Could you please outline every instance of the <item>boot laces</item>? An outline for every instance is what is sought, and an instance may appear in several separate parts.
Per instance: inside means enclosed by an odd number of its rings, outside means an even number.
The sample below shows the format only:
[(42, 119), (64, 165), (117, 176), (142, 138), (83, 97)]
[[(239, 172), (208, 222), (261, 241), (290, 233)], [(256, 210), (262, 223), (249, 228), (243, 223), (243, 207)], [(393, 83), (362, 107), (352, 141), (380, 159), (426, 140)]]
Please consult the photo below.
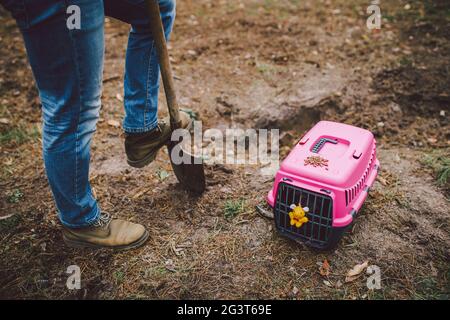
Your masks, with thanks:
[(109, 213), (105, 212), (102, 212), (99, 218), (93, 225), (95, 227), (108, 227), (112, 219), (112, 217)]

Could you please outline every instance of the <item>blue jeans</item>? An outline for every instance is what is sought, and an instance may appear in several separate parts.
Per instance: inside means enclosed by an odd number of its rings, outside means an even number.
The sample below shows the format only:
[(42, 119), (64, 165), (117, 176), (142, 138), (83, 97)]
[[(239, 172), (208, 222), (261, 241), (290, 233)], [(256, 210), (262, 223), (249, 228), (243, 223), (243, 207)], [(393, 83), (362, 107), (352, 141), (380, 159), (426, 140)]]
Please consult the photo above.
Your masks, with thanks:
[[(131, 25), (126, 56), (124, 91), (125, 117), (123, 123), (124, 131), (130, 133), (148, 132), (157, 126), (157, 108), (159, 85), (159, 66), (143, 0), (0, 0), (15, 18), (23, 36), (29, 60), (37, 85), (42, 105), (43, 121), (43, 154), (48, 178), (62, 224), (73, 229), (92, 225), (100, 216), (100, 209), (92, 193), (89, 178), (90, 147), (92, 137), (95, 131), (101, 104), (102, 78), (104, 54), (104, 19), (105, 15), (121, 20)], [(175, 0), (158, 0), (167, 39), (171, 31), (175, 16)], [(74, 11), (67, 12), (67, 8), (72, 5), (77, 5), (80, 9), (80, 29), (68, 29), (67, 20)]]

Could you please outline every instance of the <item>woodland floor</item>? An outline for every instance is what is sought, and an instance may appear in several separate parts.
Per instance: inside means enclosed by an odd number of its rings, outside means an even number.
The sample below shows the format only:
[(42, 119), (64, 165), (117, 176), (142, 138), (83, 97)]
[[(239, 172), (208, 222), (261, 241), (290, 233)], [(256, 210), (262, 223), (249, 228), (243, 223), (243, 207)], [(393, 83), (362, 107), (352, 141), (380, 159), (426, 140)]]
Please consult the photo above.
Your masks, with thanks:
[[(354, 226), (334, 252), (318, 253), (280, 237), (274, 230), (273, 222), (258, 215), (254, 206), (262, 203), (274, 180), (258, 174), (259, 167), (217, 165), (207, 168), (208, 191), (196, 199), (178, 187), (165, 151), (161, 151), (154, 163), (140, 171), (126, 165), (121, 128), (111, 125), (123, 117), (122, 101), (124, 57), (129, 26), (111, 19), (106, 20), (106, 55), (102, 112), (93, 144), (91, 182), (102, 208), (119, 217), (142, 223), (150, 230), (151, 238), (145, 247), (128, 252), (77, 250), (68, 248), (63, 244), (57, 217), (41, 159), (40, 126), (40, 105), (19, 32), (10, 16), (0, 9), (0, 298), (19, 298), (196, 299), (200, 298), (351, 299), (449, 299), (450, 221), (448, 171), (450, 152), (449, 98), (450, 78), (450, 6), (448, 1), (381, 1), (383, 23), (380, 32), (371, 32), (366, 27), (368, 1), (345, 0), (289, 0), (242, 1), (180, 0), (178, 4), (178, 15), (170, 47), (181, 105), (197, 113), (205, 128), (280, 128), (283, 137), (281, 150), (284, 157), (298, 138), (319, 119), (335, 120), (367, 128), (375, 133), (382, 170)], [(347, 270), (365, 261), (381, 267), (382, 290), (368, 290), (366, 273), (348, 284), (344, 281)], [(82, 269), (82, 290), (69, 291), (65, 286), (67, 266), (77, 264)], [(320, 275), (319, 269), (326, 258), (330, 266), (329, 276)], [(166, 115), (164, 100), (161, 94), (161, 114)]]

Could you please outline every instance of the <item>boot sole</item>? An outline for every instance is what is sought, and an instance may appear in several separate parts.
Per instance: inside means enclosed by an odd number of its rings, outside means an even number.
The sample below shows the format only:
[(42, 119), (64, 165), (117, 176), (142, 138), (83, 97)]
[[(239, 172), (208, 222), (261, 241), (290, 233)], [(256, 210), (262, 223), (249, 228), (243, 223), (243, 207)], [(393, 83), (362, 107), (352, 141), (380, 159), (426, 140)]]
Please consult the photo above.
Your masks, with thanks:
[(63, 234), (63, 239), (66, 245), (73, 248), (77, 248), (82, 249), (80, 248), (102, 249), (110, 249), (116, 251), (121, 251), (133, 249), (137, 248), (141, 246), (148, 240), (149, 236), (149, 232), (145, 231), (144, 235), (139, 239), (131, 244), (118, 246), (104, 246), (96, 244), (81, 241), (73, 240), (67, 238)]
[[(143, 159), (135, 161), (129, 160), (127, 158), (127, 164), (135, 168), (142, 168), (146, 166), (155, 160), (156, 156), (158, 151), (155, 152), (150, 154), (143, 158)], [(158, 150), (163, 146), (162, 144), (162, 146), (158, 148)]]
[[(127, 159), (127, 164), (135, 168), (142, 168), (146, 166), (155, 160), (157, 154), (160, 148), (167, 144), (166, 142), (159, 147), (157, 149), (154, 153), (151, 153), (147, 155), (147, 156), (140, 160), (135, 160), (135, 161)], [(190, 121), (188, 125), (185, 129), (188, 130), (190, 130), (193, 122), (191, 118)]]

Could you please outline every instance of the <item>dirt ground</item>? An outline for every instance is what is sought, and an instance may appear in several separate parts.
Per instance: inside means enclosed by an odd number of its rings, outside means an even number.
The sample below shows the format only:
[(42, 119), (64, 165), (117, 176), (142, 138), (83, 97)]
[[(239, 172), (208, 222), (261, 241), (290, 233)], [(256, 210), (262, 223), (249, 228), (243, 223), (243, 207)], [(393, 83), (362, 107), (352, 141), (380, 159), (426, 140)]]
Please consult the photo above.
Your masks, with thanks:
[[(210, 165), (207, 169), (208, 191), (196, 199), (178, 187), (165, 151), (161, 151), (156, 161), (141, 171), (126, 165), (121, 127), (112, 126), (123, 117), (122, 101), (124, 57), (129, 26), (111, 19), (106, 20), (106, 55), (102, 112), (93, 144), (91, 181), (102, 208), (118, 217), (142, 223), (150, 230), (151, 238), (145, 247), (129, 252), (78, 250), (65, 247), (41, 159), (40, 126), (40, 105), (19, 32), (10, 16), (0, 10), (0, 286), (0, 298), (197, 299), (201, 298), (352, 299), (449, 299), (450, 221), (448, 171), (450, 152), (449, 98), (450, 78), (450, 3), (446, 1), (381, 1), (383, 20), (380, 32), (371, 32), (366, 26), (368, 1), (352, 0), (277, 0), (219, 0), (179, 0), (177, 19), (170, 48), (181, 105), (196, 112), (204, 128), (281, 128), (281, 155), (285, 156), (297, 139), (319, 119), (335, 120), (367, 128), (375, 133), (382, 170), (354, 226), (334, 252), (318, 253), (278, 236), (271, 221), (256, 214), (255, 205), (262, 204), (273, 180), (258, 174), (258, 167)], [(367, 273), (346, 284), (346, 272), (364, 261), (381, 268), (381, 290), (371, 290), (366, 287)], [(67, 267), (75, 264), (82, 268), (82, 289), (73, 291), (66, 289)], [(318, 272), (325, 259), (330, 265), (329, 272)], [(160, 113), (166, 114), (162, 95)], [(235, 218), (225, 217), (231, 210)]]

